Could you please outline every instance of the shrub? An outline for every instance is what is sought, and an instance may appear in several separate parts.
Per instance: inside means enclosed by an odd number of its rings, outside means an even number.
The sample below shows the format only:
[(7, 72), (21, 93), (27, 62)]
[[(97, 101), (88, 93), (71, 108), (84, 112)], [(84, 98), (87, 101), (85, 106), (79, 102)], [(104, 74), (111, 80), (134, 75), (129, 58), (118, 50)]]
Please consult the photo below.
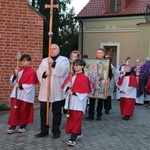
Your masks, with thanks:
[(0, 104), (0, 111), (6, 111), (11, 109), (5, 104)]

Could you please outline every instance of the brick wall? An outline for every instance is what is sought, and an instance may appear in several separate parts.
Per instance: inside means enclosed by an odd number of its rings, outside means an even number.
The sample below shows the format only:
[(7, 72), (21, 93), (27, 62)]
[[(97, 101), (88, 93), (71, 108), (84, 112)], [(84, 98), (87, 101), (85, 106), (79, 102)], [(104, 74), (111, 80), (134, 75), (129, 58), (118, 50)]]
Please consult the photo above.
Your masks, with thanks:
[(9, 96), (12, 89), (12, 87), (10, 84), (9, 80), (10, 76), (13, 72), (16, 66), (16, 55), (19, 50), (22, 54), (27, 53), (31, 55), (32, 59), (32, 61), (31, 66), (36, 70), (40, 63), (42, 58), (43, 38), (43, 18), (29, 7), (28, 4), (28, 0), (1, 0), (0, 13), (0, 66), (0, 103), (9, 103)]

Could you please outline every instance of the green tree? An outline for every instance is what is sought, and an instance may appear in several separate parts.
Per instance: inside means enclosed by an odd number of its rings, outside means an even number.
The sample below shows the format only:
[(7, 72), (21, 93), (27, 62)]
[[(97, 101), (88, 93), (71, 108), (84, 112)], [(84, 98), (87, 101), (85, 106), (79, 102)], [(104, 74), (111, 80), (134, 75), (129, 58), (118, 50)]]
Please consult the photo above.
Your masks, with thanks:
[(78, 47), (78, 25), (74, 18), (75, 14), (74, 11), (73, 7), (69, 12), (64, 12), (58, 16), (60, 17), (59, 19), (58, 36), (56, 36), (60, 38), (58, 39), (53, 39), (57, 42), (58, 41), (61, 48), (62, 55), (69, 56), (69, 55), (71, 51), (76, 49), (77, 51)]
[[(52, 39), (52, 43), (56, 43), (60, 46), (61, 50), (61, 54), (65, 56), (69, 57), (70, 52), (75, 49), (78, 49), (78, 23), (75, 21), (74, 16), (75, 18), (75, 13), (74, 8), (67, 10), (67, 4), (70, 4), (70, 0), (54, 0), (54, 4), (59, 4), (59, 8), (53, 10), (53, 28), (52, 30), (53, 34)], [(45, 4), (49, 4), (50, 2), (50, 0), (31, 0), (30, 3), (30, 4), (42, 14), (46, 18), (44, 22), (44, 37), (43, 42), (44, 40), (43, 51), (43, 57), (47, 57), (48, 55), (48, 44), (49, 40), (48, 36), (49, 28), (49, 24), (50, 14), (49, 9), (45, 9)]]

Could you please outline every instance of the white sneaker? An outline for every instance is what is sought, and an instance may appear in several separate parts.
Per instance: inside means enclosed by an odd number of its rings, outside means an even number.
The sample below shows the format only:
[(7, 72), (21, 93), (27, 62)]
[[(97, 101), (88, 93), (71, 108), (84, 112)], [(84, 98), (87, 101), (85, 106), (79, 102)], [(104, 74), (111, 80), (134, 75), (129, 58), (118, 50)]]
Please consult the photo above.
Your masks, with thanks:
[(8, 129), (7, 132), (9, 134), (11, 134), (15, 132), (15, 130), (13, 129)]
[(76, 141), (78, 141), (83, 135), (84, 134), (80, 134), (79, 136), (78, 134)]
[(18, 133), (24, 133), (26, 131), (25, 128), (20, 129), (22, 128), (20, 128), (18, 131)]
[(73, 146), (77, 143), (76, 142), (71, 140), (70, 139), (67, 143), (68, 145)]

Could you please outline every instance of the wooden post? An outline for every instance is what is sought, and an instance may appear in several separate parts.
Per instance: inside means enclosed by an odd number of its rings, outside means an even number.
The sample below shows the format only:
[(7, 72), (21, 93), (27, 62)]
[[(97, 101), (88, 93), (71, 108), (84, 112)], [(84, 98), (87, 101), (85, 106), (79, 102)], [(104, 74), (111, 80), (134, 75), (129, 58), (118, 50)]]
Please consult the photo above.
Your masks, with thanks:
[[(16, 69), (19, 69), (19, 61), (21, 57), (20, 51), (19, 50), (16, 56)], [(17, 91), (18, 88), (16, 86), (15, 93), (15, 104), (14, 108), (17, 109), (18, 108), (17, 103), (17, 94), (18, 96)], [(18, 72), (16, 75), (16, 83), (18, 83)]]
[[(53, 17), (53, 8), (58, 8), (59, 7), (58, 4), (53, 4), (53, 0), (50, 0), (50, 4), (48, 5), (49, 4), (45, 4), (45, 8), (49, 8), (50, 10), (50, 16), (49, 31), (48, 35), (49, 37), (49, 44), (48, 57), (51, 57), (51, 46), (52, 42), (51, 44), (52, 40), (53, 32), (52, 31)], [(46, 125), (49, 125), (49, 109), (50, 95), (50, 83), (51, 85), (50, 79), (50, 75), (48, 75), (47, 78), (47, 104), (46, 119)], [(50, 73), (50, 71), (51, 67), (49, 63), (48, 64), (48, 69)]]
[[(73, 62), (74, 61), (70, 60), (70, 66), (69, 70), (70, 78), (70, 82), (72, 85), (72, 81), (73, 71)], [(70, 112), (70, 95), (71, 97), (70, 93), (68, 99), (68, 104), (67, 113), (66, 117), (70, 117), (69, 110)], [(71, 90), (71, 86), (69, 89)]]

